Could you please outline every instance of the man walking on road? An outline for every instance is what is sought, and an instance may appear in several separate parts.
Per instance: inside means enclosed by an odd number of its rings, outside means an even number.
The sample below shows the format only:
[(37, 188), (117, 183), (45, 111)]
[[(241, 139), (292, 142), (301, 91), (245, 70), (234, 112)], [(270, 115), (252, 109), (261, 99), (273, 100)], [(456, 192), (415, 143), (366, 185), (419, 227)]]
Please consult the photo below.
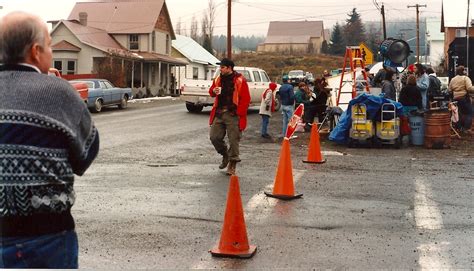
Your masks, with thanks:
[[(210, 116), (210, 139), (217, 152), (222, 155), (222, 161), (218, 168), (223, 169), (227, 166), (227, 175), (234, 175), (236, 171), (236, 164), (241, 161), (239, 155), (239, 143), (242, 131), (245, 130), (247, 121), (247, 111), (250, 101), (250, 95), (248, 85), (243, 75), (234, 71), (234, 62), (229, 59), (225, 58), (217, 65), (220, 65), (220, 75), (213, 80), (213, 83), (209, 91), (210, 96), (215, 98), (213, 107)], [(226, 133), (229, 141), (229, 146), (228, 148), (224, 140)]]
[(76, 91), (65, 80), (47, 75), (52, 61), (51, 39), (46, 24), (39, 18), (30, 14), (19, 12), (13, 12), (0, 19), (0, 60), (4, 65), (0, 67), (0, 165), (0, 268), (78, 268), (78, 243), (74, 221), (71, 214), (71, 208), (75, 200), (74, 185), (74, 174), (82, 175), (90, 165), (98, 153), (99, 145), (99, 137), (86, 106)]

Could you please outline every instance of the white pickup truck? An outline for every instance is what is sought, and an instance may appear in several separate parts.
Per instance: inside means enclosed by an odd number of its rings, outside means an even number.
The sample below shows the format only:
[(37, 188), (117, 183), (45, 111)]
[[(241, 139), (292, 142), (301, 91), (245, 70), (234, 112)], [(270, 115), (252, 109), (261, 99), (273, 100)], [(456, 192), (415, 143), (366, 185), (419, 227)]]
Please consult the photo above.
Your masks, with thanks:
[[(212, 80), (186, 80), (180, 89), (180, 99), (185, 101), (187, 110), (192, 113), (196, 113), (201, 112), (204, 106), (212, 106), (214, 102), (214, 98), (209, 96), (209, 89), (212, 84)], [(269, 87), (270, 80), (266, 72), (262, 69), (251, 67), (235, 67), (234, 70), (244, 75), (248, 83), (251, 99), (250, 106), (260, 106), (263, 91)], [(277, 84), (277, 91), (274, 92), (275, 98), (275, 109), (278, 111), (281, 105), (278, 90), (280, 86)], [(214, 77), (221, 73), (218, 68)]]

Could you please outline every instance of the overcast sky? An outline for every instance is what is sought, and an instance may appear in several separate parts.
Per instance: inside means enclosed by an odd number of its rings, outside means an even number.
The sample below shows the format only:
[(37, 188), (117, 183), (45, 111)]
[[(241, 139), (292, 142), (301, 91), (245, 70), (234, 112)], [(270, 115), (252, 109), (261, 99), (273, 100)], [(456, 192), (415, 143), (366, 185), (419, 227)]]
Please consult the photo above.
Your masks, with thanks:
[[(343, 23), (351, 9), (355, 7), (362, 17), (363, 21), (375, 21), (381, 19), (380, 13), (374, 5), (374, 0), (344, 0), (340, 1), (304, 0), (234, 0), (232, 20), (233, 28), (232, 35), (266, 35), (269, 21), (282, 20), (323, 20), (326, 28), (330, 28), (337, 22)], [(76, 0), (0, 0), (0, 5), (4, 8), (0, 10), (0, 17), (14, 10), (21, 10), (37, 14), (45, 20), (51, 20), (66, 19)], [(426, 4), (427, 8), (420, 8), (420, 15), (426, 17), (441, 17), (441, 0), (385, 0), (386, 20), (409, 19), (416, 18), (416, 8), (407, 8), (407, 5)], [(173, 26), (180, 19), (187, 29), (193, 16), (199, 21), (207, 8), (208, 0), (166, 0)], [(226, 34), (227, 0), (214, 0), (217, 10), (215, 34)], [(467, 0), (444, 0), (445, 7), (456, 11), (456, 16), (450, 20), (458, 20), (465, 23), (466, 19)], [(471, 15), (474, 6), (471, 2)], [(375, 0), (381, 5), (382, 0)]]

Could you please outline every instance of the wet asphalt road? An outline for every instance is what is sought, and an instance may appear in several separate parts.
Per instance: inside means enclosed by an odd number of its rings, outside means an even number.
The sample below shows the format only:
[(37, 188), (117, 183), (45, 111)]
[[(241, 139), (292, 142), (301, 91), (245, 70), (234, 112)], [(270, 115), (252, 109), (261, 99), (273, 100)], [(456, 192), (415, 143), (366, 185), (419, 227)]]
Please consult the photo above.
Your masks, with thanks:
[[(125, 110), (109, 109), (93, 116), (101, 137), (101, 149), (98, 158), (84, 176), (76, 179), (77, 202), (73, 208), (80, 245), (80, 267), (90, 269), (225, 268), (272, 269), (276, 268), (361, 269), (425, 269), (474, 269), (474, 209), (473, 196), (474, 186), (473, 147), (447, 150), (428, 150), (412, 147), (400, 149), (351, 149), (322, 141), (323, 156), (329, 161), (321, 166), (304, 164), (300, 161), (306, 157), (309, 134), (301, 134), (291, 142), (293, 172), (296, 190), (304, 194), (302, 199), (286, 202), (265, 197), (262, 191), (271, 191), (280, 150), (280, 143), (262, 140), (259, 135), (260, 117), (256, 109), (250, 110), (248, 127), (241, 144), (241, 161), (237, 170), (250, 243), (259, 246), (256, 256), (248, 260), (212, 258), (208, 252), (220, 238), (229, 179), (217, 166), (220, 160), (208, 139), (208, 125), (209, 109), (199, 114), (189, 114), (180, 101), (164, 100), (146, 104), (135, 103)], [(281, 115), (277, 114), (271, 119), (270, 132), (276, 136), (281, 127)]]

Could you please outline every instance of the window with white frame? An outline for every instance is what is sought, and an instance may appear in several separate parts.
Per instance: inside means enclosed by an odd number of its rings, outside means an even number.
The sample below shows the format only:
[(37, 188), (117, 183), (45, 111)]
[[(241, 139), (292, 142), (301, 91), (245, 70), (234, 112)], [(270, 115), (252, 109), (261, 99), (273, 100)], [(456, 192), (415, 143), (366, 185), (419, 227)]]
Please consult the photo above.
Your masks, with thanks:
[(197, 67), (193, 67), (193, 79), (198, 79), (199, 69)]
[(139, 35), (137, 34), (132, 34), (130, 35), (129, 36), (129, 49), (132, 50), (139, 50)]
[(53, 59), (53, 67), (57, 69), (59, 72), (59, 73), (64, 75), (77, 74), (77, 60), (75, 59)]
[(456, 29), (456, 37), (466, 37), (466, 29)]
[(53, 63), (53, 67), (58, 70), (61, 75), (62, 73), (62, 69), (63, 71), (62, 66), (63, 68), (62, 61), (63, 60), (54, 60)]
[(74, 60), (67, 60), (67, 69), (66, 74), (76, 74), (76, 61)]

